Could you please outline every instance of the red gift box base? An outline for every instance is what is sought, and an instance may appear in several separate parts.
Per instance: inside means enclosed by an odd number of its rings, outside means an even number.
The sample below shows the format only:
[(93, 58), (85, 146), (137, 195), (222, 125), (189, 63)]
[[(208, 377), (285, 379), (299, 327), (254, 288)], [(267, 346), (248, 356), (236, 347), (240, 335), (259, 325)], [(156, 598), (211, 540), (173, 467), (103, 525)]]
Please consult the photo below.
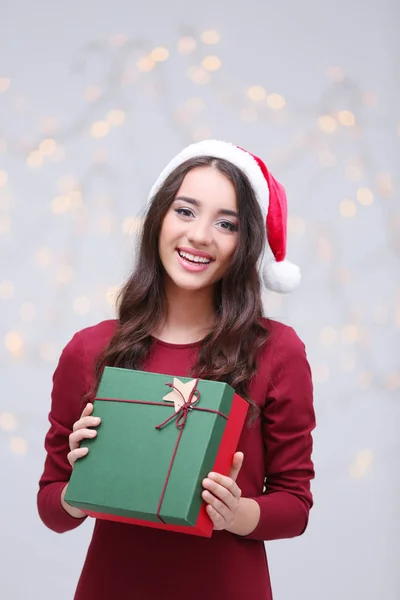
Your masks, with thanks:
[[(212, 470), (223, 475), (229, 475), (234, 454), (236, 450), (248, 409), (248, 403), (235, 393), (233, 400), (231, 410), (229, 415), (215, 462)], [(160, 522), (152, 522), (126, 517), (95, 512), (88, 510), (83, 510), (87, 515), (94, 518), (123, 523), (133, 524), (170, 531), (195, 535), (203, 537), (211, 537), (213, 530), (213, 524), (206, 511), (206, 505), (203, 501), (195, 527), (188, 526), (164, 524)]]

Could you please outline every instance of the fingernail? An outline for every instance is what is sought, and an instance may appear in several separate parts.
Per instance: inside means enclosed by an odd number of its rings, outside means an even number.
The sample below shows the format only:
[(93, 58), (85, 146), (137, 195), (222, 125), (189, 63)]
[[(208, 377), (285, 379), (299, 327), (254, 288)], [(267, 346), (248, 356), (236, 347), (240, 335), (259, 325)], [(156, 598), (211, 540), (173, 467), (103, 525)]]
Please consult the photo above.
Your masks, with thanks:
[(93, 421), (95, 424), (99, 424), (101, 421), (102, 420), (98, 417), (94, 417)]
[(213, 472), (212, 472), (208, 474), (208, 477), (212, 479), (216, 478), (217, 476), (217, 474)]
[(91, 430), (90, 435), (93, 437), (97, 435), (97, 431), (95, 430)]

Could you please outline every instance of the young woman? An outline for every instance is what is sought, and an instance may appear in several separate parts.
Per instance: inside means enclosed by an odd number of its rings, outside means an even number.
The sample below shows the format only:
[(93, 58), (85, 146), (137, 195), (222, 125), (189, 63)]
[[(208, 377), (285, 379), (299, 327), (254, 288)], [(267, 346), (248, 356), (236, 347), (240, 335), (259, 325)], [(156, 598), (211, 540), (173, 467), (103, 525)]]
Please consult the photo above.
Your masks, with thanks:
[[(311, 457), (314, 422), (312, 382), (304, 346), (292, 328), (262, 317), (260, 270), (268, 287), (281, 292), (290, 291), (301, 279), (297, 268), (286, 260), (286, 194), (260, 159), (229, 143), (212, 140), (190, 145), (167, 165), (151, 190), (136, 267), (120, 294), (117, 320), (106, 321), (76, 333), (63, 352), (54, 375), (49, 431), (45, 441), (47, 455), (38, 495), (38, 509), (43, 522), (56, 533), (71, 530), (83, 523), (86, 515), (63, 500), (74, 463), (88, 452), (79, 442), (96, 435), (97, 419), (91, 417), (95, 392), (105, 365), (226, 381), (250, 403), (249, 417), (242, 434), (229, 477), (212, 472), (203, 482), (203, 497), (215, 529), (210, 539), (98, 519), (74, 599), (78, 600), (205, 600), (268, 600), (272, 598), (264, 541), (299, 536), (305, 531), (312, 502), (309, 483), (314, 474)], [(266, 263), (262, 260), (265, 247), (268, 255)]]

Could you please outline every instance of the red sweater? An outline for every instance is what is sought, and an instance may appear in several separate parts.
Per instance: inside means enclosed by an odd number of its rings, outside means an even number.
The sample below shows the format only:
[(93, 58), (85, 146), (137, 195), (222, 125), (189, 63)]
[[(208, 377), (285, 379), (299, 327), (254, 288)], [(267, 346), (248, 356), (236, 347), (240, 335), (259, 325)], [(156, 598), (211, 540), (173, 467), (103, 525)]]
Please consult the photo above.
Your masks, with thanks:
[[(74, 600), (172, 600), (215, 598), (222, 600), (271, 600), (272, 596), (263, 540), (297, 537), (305, 531), (312, 502), (310, 482), (314, 475), (311, 458), (312, 444), (311, 432), (315, 424), (311, 375), (303, 344), (293, 329), (273, 321), (266, 321), (271, 334), (260, 356), (258, 372), (251, 385), (250, 394), (261, 408), (260, 417), (251, 427), (245, 426), (238, 447), (244, 454), (244, 463), (237, 481), (244, 497), (254, 498), (260, 504), (261, 518), (256, 530), (247, 538), (217, 530), (210, 539), (127, 524), (97, 520)], [(62, 489), (69, 480), (71, 468), (67, 460), (69, 450), (68, 439), (73, 424), (81, 414), (83, 397), (91, 387), (95, 360), (108, 343), (115, 330), (116, 321), (105, 321), (97, 325), (78, 332), (64, 349), (53, 378), (52, 404), (49, 418), (51, 425), (45, 440), (47, 455), (38, 493), (38, 508), (41, 519), (51, 529), (60, 533), (77, 528), (85, 519), (74, 519), (63, 509), (60, 499)], [(143, 370), (187, 377), (199, 344), (177, 345), (156, 341), (154, 349)]]

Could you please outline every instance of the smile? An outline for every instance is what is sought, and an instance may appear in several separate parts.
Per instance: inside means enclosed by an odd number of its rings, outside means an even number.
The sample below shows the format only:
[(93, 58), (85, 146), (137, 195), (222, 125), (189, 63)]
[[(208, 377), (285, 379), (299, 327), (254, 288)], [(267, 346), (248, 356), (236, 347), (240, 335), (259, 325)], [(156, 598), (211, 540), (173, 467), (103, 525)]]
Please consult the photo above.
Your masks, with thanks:
[(191, 272), (200, 272), (206, 270), (209, 266), (213, 259), (205, 256), (196, 255), (179, 249), (176, 249), (177, 257), (179, 262), (184, 269)]
[(195, 255), (182, 251), (178, 249), (178, 253), (180, 257), (190, 262), (197, 264), (197, 263), (208, 264), (211, 262), (211, 258), (202, 257), (204, 256)]

